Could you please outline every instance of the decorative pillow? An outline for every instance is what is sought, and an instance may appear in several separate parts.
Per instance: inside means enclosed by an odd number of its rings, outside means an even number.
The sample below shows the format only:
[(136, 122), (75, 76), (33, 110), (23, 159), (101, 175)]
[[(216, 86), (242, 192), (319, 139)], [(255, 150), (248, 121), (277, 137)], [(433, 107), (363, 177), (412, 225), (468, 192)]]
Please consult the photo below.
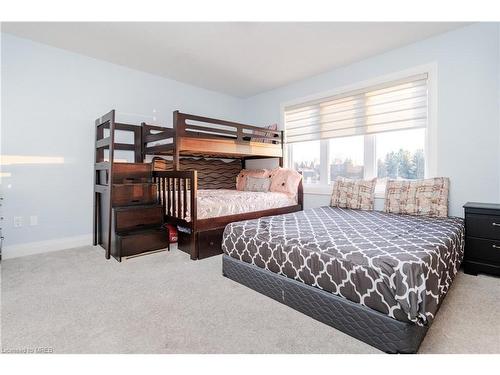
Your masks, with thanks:
[(291, 196), (295, 196), (297, 193), (299, 184), (302, 178), (302, 175), (296, 171), (292, 169), (282, 168), (277, 168), (271, 171), (268, 171), (268, 175), (271, 179), (270, 191), (275, 192), (280, 192), (285, 193)]
[(388, 180), (386, 188), (384, 211), (390, 213), (407, 214), (421, 216), (447, 217), (448, 211), (449, 177), (438, 177), (436, 178), (417, 180)]
[(268, 171), (265, 169), (260, 169), (252, 170), (248, 169), (245, 169), (241, 170), (236, 179), (236, 189), (241, 191), (245, 190), (246, 182), (246, 180), (248, 176), (253, 177), (258, 177), (263, 178), (268, 176)]
[(334, 184), (331, 200), (331, 206), (335, 207), (365, 210), (373, 210), (374, 202), (374, 192), (377, 179), (375, 178), (371, 180), (356, 180), (340, 177), (337, 178)]
[(255, 177), (247, 176), (246, 180), (245, 191), (264, 192), (268, 192), (270, 188), (271, 183), (271, 179), (266, 177), (263, 178), (259, 177)]
[[(255, 131), (254, 134), (256, 136), (260, 136), (273, 137), (274, 133), (266, 132)], [(253, 138), (251, 140), (253, 141), (267, 143), (273, 143), (273, 140), (269, 139), (265, 139)], [(263, 129), (273, 130), (276, 131), (278, 127), (277, 124), (273, 124), (265, 127)]]

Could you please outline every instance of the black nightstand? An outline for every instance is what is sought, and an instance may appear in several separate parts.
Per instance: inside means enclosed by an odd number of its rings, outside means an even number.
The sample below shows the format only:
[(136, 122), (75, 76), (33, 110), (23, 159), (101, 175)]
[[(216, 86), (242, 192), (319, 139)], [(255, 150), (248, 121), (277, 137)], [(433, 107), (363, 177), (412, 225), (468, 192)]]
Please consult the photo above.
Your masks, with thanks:
[(484, 203), (468, 202), (463, 206), (465, 210), (465, 248), (464, 269), (465, 273), (475, 275), (479, 273), (486, 273), (500, 276), (500, 204), (488, 204)]

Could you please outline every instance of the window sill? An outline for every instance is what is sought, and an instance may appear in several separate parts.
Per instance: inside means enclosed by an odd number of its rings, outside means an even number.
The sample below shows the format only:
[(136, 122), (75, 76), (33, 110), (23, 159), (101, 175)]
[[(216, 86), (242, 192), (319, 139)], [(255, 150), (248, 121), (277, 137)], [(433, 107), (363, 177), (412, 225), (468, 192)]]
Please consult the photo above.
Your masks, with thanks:
[[(331, 196), (333, 187), (333, 185), (324, 185), (304, 184), (304, 194), (311, 195), (322, 195)], [(386, 198), (385, 197), (385, 186), (382, 192), (378, 192), (376, 191), (374, 195), (374, 199), (378, 199), (377, 200)]]
[(304, 184), (304, 194), (317, 195), (331, 195), (332, 193), (332, 186), (328, 185), (326, 185)]

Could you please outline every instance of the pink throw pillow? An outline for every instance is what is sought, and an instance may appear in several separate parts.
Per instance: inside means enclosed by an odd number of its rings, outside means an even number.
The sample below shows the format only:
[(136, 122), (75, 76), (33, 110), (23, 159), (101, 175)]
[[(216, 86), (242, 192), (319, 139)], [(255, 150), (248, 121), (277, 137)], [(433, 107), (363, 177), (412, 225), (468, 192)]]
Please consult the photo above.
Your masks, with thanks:
[(248, 169), (245, 169), (241, 170), (236, 179), (236, 189), (240, 191), (246, 190), (245, 189), (246, 184), (247, 180), (247, 177), (250, 177), (263, 178), (268, 176), (268, 171), (265, 169), (260, 169), (252, 170)]
[(275, 192), (280, 192), (285, 193), (291, 196), (296, 196), (299, 184), (302, 178), (302, 175), (296, 171), (292, 169), (284, 168), (277, 168), (269, 172), (268, 176), (272, 177), (271, 178), (271, 182), (270, 191)]

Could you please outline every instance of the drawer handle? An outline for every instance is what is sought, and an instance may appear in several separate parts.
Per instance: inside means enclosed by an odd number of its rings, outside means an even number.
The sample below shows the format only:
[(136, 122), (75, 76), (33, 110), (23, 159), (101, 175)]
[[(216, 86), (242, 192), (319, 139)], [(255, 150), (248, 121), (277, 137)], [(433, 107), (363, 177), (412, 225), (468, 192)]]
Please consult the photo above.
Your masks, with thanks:
[(500, 246), (493, 244), (492, 247), (496, 249), (500, 249)]
[(493, 226), (497, 226), (500, 227), (500, 223), (493, 222), (492, 224)]

